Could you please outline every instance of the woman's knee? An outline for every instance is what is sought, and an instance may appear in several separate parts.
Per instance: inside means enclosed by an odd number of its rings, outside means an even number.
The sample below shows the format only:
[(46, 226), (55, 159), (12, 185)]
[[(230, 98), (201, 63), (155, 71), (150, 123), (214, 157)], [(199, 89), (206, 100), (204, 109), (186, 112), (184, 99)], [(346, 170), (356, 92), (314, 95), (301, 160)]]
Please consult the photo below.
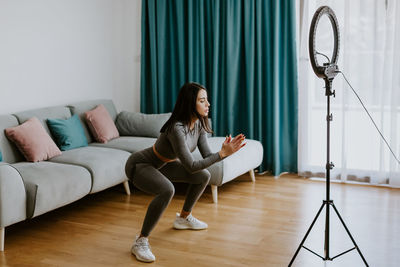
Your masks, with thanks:
[(211, 176), (210, 172), (208, 170), (204, 169), (202, 170), (197, 173), (196, 173), (198, 177), (197, 179), (199, 179), (199, 183), (206, 184), (208, 184), (210, 180)]
[(172, 183), (169, 183), (168, 186), (165, 186), (160, 193), (161, 196), (165, 199), (169, 201), (171, 200), (175, 193), (175, 189)]

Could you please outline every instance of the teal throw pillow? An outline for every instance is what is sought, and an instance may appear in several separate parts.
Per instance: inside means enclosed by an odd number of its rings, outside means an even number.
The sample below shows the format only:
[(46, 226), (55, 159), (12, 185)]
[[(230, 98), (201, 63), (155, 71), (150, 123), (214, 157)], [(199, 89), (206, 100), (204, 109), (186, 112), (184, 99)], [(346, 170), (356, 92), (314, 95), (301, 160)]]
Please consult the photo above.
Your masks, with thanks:
[(78, 116), (76, 114), (68, 119), (47, 119), (47, 124), (52, 134), (55, 139), (55, 141), (62, 151), (70, 150), (71, 149), (81, 147), (88, 146), (87, 139), (85, 135), (84, 130)]
[(2, 160), (2, 154), (0, 150), (0, 163)]

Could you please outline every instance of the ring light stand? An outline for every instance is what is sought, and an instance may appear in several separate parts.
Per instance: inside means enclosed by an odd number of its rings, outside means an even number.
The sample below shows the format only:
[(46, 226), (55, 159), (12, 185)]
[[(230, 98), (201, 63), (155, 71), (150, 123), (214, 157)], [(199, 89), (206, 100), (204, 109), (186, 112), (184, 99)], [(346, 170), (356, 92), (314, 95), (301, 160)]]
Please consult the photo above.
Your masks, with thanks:
[[(327, 6), (321, 6), (314, 14), (310, 28), (309, 39), (309, 55), (313, 70), (318, 77), (324, 79), (325, 83), (325, 94), (327, 98), (327, 113), (326, 117), (327, 125), (327, 150), (326, 173), (326, 197), (310, 226), (303, 239), (297, 249), (289, 264), (291, 266), (301, 248), (304, 248), (319, 257), (325, 261), (330, 260), (330, 261), (346, 253), (356, 249), (361, 257), (365, 265), (368, 266), (366, 261), (350, 232), (339, 213), (330, 197), (330, 170), (333, 169), (334, 165), (330, 160), (330, 122), (334, 119), (330, 111), (330, 97), (335, 95), (335, 90), (332, 91), (332, 84), (334, 77), (339, 73), (337, 63), (339, 48), (339, 42), (340, 38), (339, 33), (339, 29), (337, 19), (332, 9)], [(317, 26), (320, 19), (323, 15), (327, 15), (331, 23), (334, 36), (334, 50), (332, 56), (332, 60), (322, 65), (318, 65), (317, 54), (323, 55), (315, 50), (315, 39)], [(329, 243), (330, 226), (329, 222), (330, 218), (330, 207), (332, 207), (337, 215), (354, 245), (354, 247), (343, 252), (331, 258), (330, 256)], [(303, 245), (321, 212), (324, 207), (326, 208), (325, 219), (325, 230), (324, 253), (324, 257), (316, 253)], [(330, 59), (324, 55), (328, 60)]]

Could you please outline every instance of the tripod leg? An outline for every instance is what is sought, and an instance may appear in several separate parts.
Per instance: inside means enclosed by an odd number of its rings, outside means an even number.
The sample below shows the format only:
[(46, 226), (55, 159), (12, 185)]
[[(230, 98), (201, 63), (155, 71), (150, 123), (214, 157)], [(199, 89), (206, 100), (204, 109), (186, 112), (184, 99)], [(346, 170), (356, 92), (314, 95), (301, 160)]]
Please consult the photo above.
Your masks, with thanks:
[(291, 266), (297, 255), (303, 245), (316, 221), (320, 214), (323, 208), (326, 203), (324, 202), (323, 202), (320, 208), (311, 224), (305, 235), (303, 239), (299, 245), (297, 249), (288, 266), (289, 267)]
[(326, 260), (330, 259), (329, 254), (329, 244), (330, 226), (330, 218), (329, 205), (330, 201), (327, 201), (326, 211), (325, 224), (325, 239), (324, 244), (325, 260)]
[(339, 213), (335, 206), (333, 202), (331, 204), (333, 207), (337, 215), (345, 229), (347, 233), (352, 241), (354, 245), (361, 257), (364, 263), (367, 267), (369, 266), (364, 257), (355, 241), (346, 225)]

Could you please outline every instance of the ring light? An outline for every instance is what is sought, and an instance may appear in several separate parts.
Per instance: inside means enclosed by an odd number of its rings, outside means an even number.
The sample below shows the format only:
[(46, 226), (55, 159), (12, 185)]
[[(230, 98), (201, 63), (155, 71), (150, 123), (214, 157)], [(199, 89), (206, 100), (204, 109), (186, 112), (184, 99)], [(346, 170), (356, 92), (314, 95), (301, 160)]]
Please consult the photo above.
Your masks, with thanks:
[[(333, 79), (337, 72), (338, 68), (336, 64), (338, 59), (339, 51), (339, 43), (340, 39), (339, 30), (337, 19), (335, 14), (331, 8), (327, 6), (322, 6), (318, 8), (313, 17), (310, 28), (309, 37), (309, 55), (312, 67), (316, 75), (320, 78), (329, 79)], [(331, 61), (320, 65), (317, 59), (317, 55), (320, 54), (315, 48), (316, 38), (316, 32), (320, 19), (325, 15), (327, 15), (331, 23), (334, 39), (334, 47)]]

